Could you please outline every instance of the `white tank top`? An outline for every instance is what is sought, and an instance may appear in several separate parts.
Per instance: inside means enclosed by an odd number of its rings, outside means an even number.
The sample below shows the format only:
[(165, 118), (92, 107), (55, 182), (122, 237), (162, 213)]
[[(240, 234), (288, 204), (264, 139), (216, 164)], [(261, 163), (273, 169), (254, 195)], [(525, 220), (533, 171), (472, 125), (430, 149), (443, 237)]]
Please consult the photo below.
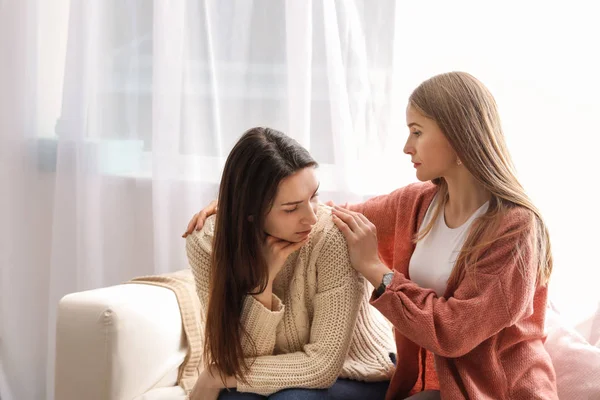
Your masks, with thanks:
[[(440, 213), (431, 230), (422, 240), (418, 242), (409, 262), (409, 278), (421, 287), (433, 289), (440, 298), (444, 295), (447, 285), (447, 281), (454, 266), (455, 262), (466, 239), (469, 228), (474, 220), (485, 213), (489, 206), (489, 202), (485, 202), (464, 224), (456, 228), (449, 228), (445, 222), (444, 211)], [(436, 195), (428, 209), (420, 228), (425, 229), (431, 219), (435, 205), (438, 200)]]

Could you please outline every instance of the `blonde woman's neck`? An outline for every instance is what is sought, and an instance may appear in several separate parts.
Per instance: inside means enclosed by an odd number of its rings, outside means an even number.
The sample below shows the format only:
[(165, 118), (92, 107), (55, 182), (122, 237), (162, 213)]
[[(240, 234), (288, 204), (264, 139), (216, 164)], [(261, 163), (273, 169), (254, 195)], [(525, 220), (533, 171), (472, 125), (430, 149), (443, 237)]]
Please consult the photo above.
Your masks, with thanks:
[(463, 167), (451, 176), (444, 177), (448, 187), (448, 198), (444, 208), (444, 214), (447, 225), (451, 228), (456, 227), (461, 225), (469, 219), (471, 215), (491, 198), (491, 193), (487, 190)]

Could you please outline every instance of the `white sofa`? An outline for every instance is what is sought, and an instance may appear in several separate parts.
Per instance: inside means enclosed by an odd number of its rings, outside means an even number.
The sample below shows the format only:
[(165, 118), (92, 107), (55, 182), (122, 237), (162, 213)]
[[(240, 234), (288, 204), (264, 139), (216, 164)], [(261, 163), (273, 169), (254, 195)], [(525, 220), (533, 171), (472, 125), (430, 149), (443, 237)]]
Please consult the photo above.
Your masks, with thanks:
[[(175, 295), (171, 290), (162, 287), (143, 284), (128, 283), (120, 285), (66, 295), (59, 303), (57, 324), (55, 382), (55, 400), (183, 400), (187, 397), (179, 386), (175, 386), (179, 367), (183, 362), (187, 349), (179, 308)], [(600, 399), (600, 311), (574, 329), (562, 324), (559, 314), (548, 308), (547, 327), (548, 336), (546, 347), (555, 365), (560, 400)]]
[(185, 358), (187, 347), (179, 309), (175, 295), (171, 290), (158, 286), (128, 283), (99, 289), (70, 294), (61, 299), (58, 306), (56, 345), (55, 384), (55, 400), (154, 400), (163, 399), (184, 400), (186, 396), (182, 388), (175, 386), (179, 367)]

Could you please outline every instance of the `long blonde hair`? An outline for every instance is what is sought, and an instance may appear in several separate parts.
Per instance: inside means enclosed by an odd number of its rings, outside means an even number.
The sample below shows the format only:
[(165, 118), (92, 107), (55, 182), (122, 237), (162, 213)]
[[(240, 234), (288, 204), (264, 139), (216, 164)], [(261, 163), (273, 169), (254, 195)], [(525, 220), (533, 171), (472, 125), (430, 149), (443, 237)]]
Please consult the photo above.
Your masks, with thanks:
[[(524, 189), (517, 179), (513, 163), (505, 143), (496, 103), (491, 93), (481, 82), (468, 73), (460, 72), (451, 72), (435, 76), (425, 81), (416, 88), (409, 98), (409, 104), (426, 117), (435, 120), (461, 161), (473, 176), (491, 195), (488, 211), (474, 222), (457, 260), (449, 280), (449, 284), (458, 282), (465, 272), (469, 272), (481, 255), (492, 243), (503, 238), (495, 236), (502, 219), (509, 209), (520, 206), (531, 211), (534, 227), (532, 241), (533, 256), (537, 257), (538, 281), (542, 286), (547, 284), (551, 274), (553, 263), (549, 233), (540, 213), (526, 194)], [(416, 237), (416, 241), (421, 240), (432, 229), (433, 223), (442, 211), (447, 200), (448, 192), (447, 184), (443, 178), (439, 178), (432, 181), (439, 186), (438, 199), (431, 221)], [(507, 236), (518, 236), (531, 227), (523, 226), (520, 230), (509, 232)], [(521, 259), (520, 249), (515, 248), (514, 255), (517, 259)]]

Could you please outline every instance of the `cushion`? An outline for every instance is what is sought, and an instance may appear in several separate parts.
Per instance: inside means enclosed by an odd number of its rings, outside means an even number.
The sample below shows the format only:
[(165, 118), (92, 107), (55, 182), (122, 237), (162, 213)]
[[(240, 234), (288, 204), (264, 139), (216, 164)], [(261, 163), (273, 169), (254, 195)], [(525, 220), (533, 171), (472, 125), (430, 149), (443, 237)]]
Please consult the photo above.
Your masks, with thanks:
[(558, 396), (561, 400), (578, 399), (600, 399), (600, 348), (591, 344), (578, 332), (563, 322), (559, 314), (554, 308), (547, 308), (546, 327), (547, 337), (545, 346), (552, 360), (556, 372)]

